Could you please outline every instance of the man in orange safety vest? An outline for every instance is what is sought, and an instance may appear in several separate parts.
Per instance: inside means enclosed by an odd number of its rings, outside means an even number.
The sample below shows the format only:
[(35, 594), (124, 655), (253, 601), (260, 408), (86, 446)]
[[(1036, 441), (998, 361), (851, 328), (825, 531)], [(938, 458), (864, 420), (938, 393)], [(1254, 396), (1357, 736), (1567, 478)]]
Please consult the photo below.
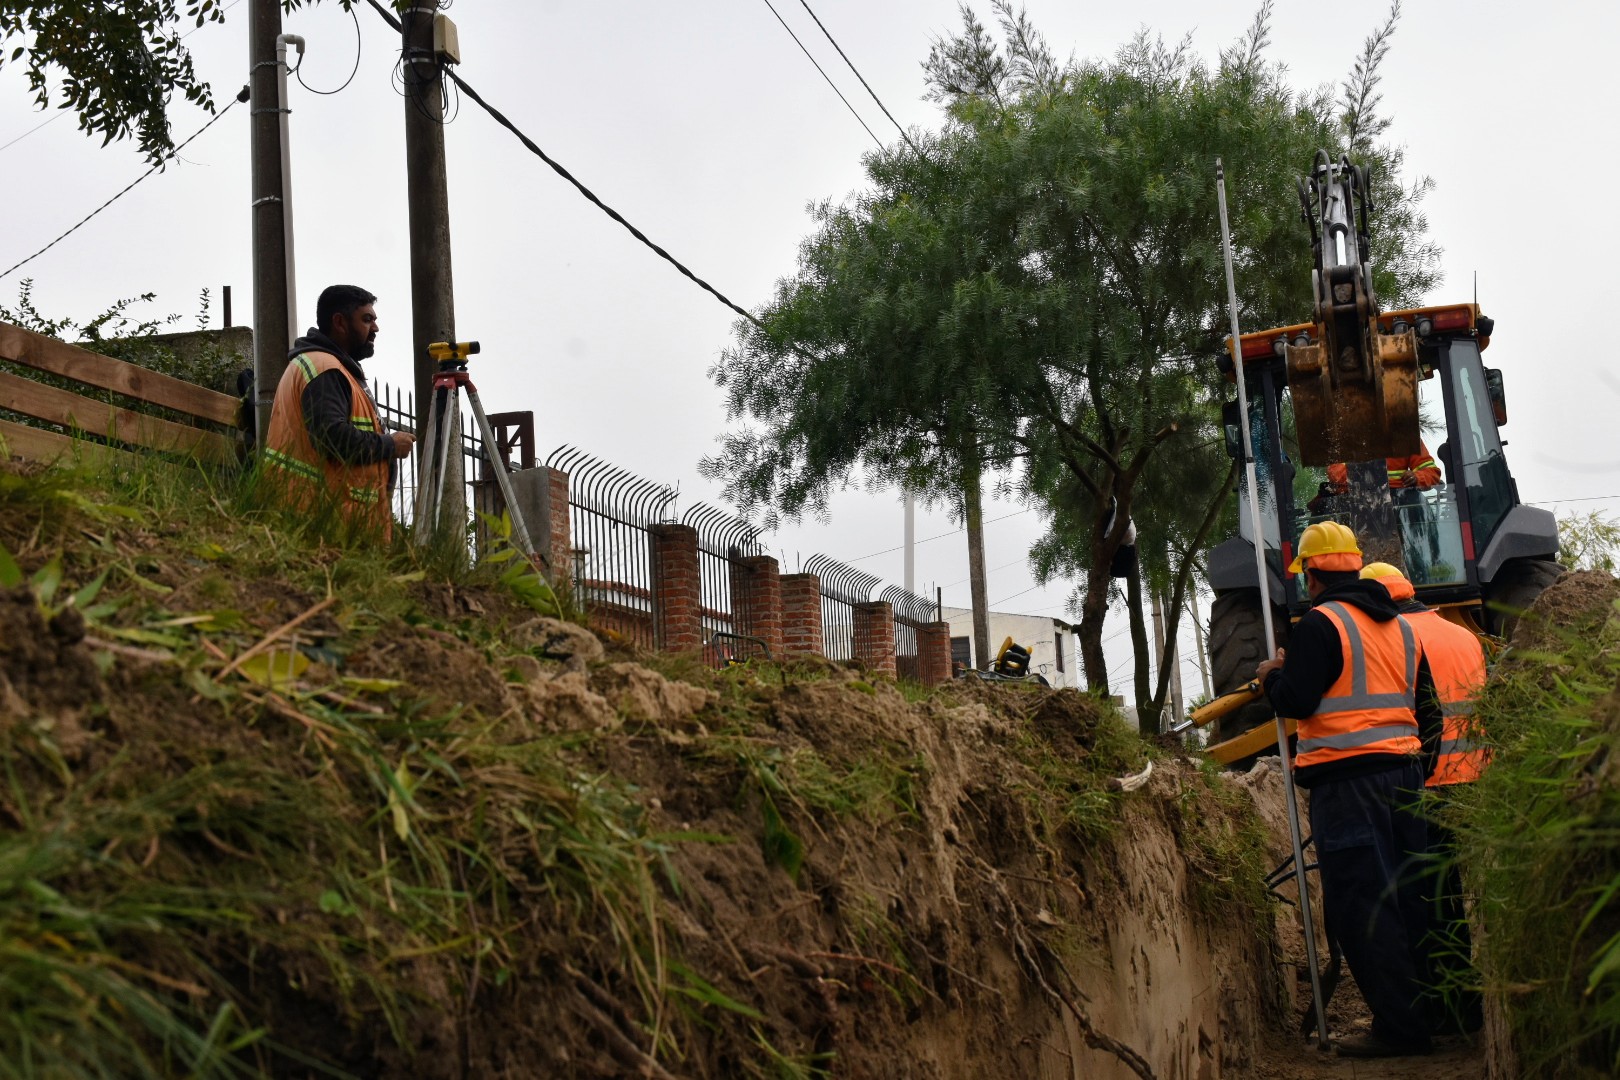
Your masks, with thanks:
[[(1486, 659), (1479, 637), (1416, 600), (1413, 584), (1392, 564), (1377, 562), (1364, 566), (1360, 577), (1382, 584), (1418, 636), (1433, 676), (1436, 695), (1444, 717), (1437, 741), (1424, 749), (1431, 762), (1427, 784), (1432, 794), (1444, 800), (1453, 787), (1477, 780), (1487, 764), (1487, 751), (1474, 723), (1473, 702), (1486, 680)], [(1471, 959), (1471, 938), (1463, 902), (1454, 835), (1433, 813), (1428, 820), (1428, 852), (1432, 870), (1424, 884), (1431, 897), (1431, 925), (1424, 944), (1424, 980), (1428, 984), (1431, 1019), (1438, 1030), (1471, 1034), (1483, 1027), (1483, 1005)]]
[(390, 495), (395, 460), (409, 456), (415, 440), (411, 433), (388, 432), (366, 387), (361, 361), (372, 356), (379, 327), (372, 293), (356, 286), (334, 285), (322, 291), (317, 302), (317, 326), (293, 344), (289, 363), (277, 387), (264, 452), (267, 471), (279, 479), (291, 504), (306, 511), (330, 506), (347, 529), (380, 536), (385, 542), (391, 535)]
[(1370, 1033), (1337, 1041), (1343, 1056), (1388, 1057), (1429, 1053), (1431, 1026), (1422, 1009), (1419, 947), (1426, 925), (1422, 888), (1412, 863), (1426, 851), (1426, 825), (1416, 805), (1423, 788), (1422, 732), (1440, 725), (1431, 676), (1415, 632), (1381, 585), (1358, 578), (1363, 556), (1353, 531), (1331, 520), (1307, 527), (1288, 573), (1304, 572), (1313, 606), (1293, 627), (1288, 648), (1258, 666), (1256, 675), (1277, 715), (1298, 720), (1294, 781), (1310, 791), (1310, 814), (1328, 934), (1338, 942), (1373, 1017)]

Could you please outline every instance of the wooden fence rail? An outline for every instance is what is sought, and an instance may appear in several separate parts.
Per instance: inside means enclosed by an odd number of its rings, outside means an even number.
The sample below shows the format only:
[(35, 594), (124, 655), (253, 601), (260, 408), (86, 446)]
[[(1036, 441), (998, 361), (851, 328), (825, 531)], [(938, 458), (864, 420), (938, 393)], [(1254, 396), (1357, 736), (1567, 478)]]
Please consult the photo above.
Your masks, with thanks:
[(190, 456), (202, 461), (223, 462), (236, 457), (235, 436), (218, 432), (214, 426), (235, 427), (239, 402), (233, 397), (5, 323), (0, 323), (0, 359), (186, 415), (193, 423), (168, 420), (100, 401), (10, 373), (0, 372), (0, 408), (63, 427), (62, 432), (0, 420), (0, 435), (11, 454), (34, 460), (51, 461), (74, 449), (76, 432), (98, 436), (114, 446), (122, 444)]

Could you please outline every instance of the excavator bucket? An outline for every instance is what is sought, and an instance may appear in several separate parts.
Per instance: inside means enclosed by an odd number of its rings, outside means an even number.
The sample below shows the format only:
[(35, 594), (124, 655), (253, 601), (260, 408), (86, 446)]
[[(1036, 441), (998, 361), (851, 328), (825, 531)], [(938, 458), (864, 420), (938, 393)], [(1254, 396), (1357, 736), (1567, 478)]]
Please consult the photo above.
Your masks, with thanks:
[[(1395, 335), (1380, 332), (1376, 319), (1371, 319), (1368, 333), (1345, 342), (1322, 335), (1309, 344), (1292, 344), (1287, 347), (1286, 365), (1302, 464), (1317, 466), (1409, 455), (1420, 452), (1417, 351), (1415, 336), (1410, 330)], [(1336, 345), (1338, 356), (1328, 356)], [(1366, 342), (1371, 348), (1357, 347)]]
[(1382, 333), (1372, 270), (1368, 219), (1370, 183), (1367, 170), (1319, 150), (1313, 171), (1298, 184), (1303, 218), (1311, 231), (1313, 252), (1314, 334), (1287, 347), (1287, 378), (1294, 405), (1301, 459), (1307, 466), (1363, 461), (1419, 452), (1417, 343), (1413, 332)]

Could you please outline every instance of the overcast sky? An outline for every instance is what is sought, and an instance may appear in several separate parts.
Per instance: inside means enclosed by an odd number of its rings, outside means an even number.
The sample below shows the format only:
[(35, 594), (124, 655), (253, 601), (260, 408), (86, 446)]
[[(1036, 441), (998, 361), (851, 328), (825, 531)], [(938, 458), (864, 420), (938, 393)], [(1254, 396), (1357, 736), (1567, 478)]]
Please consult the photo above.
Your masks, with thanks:
[[(1610, 106), (1620, 3), (1559, 0), (1541, 4), (1409, 0), (1384, 71), (1384, 106), (1411, 170), (1437, 182), (1426, 208), (1446, 275), (1430, 302), (1469, 300), (1476, 270), (1481, 304), (1498, 322), (1489, 360), (1504, 370), (1509, 400), (1508, 453), (1523, 499), (1553, 503), (1559, 512), (1620, 507), (1620, 452), (1613, 435), (1620, 383), (1610, 360), (1611, 265), (1620, 237), (1609, 180), (1620, 171)], [(589, 187), (740, 305), (756, 308), (793, 268), (811, 202), (857, 190), (871, 140), (761, 0), (460, 0), (448, 10), (460, 29), (463, 77)], [(682, 507), (717, 497), (695, 468), (728, 423), (708, 371), (730, 341), (733, 316), (584, 200), (469, 101), (447, 129), (458, 336), (482, 340), (478, 383), (491, 410), (533, 408), (542, 454), (566, 442), (682, 492)], [(390, 83), (399, 41), (370, 8), (358, 4), (359, 73), (333, 97), (292, 88), (292, 156), (300, 312), (307, 325), (322, 286), (351, 281), (376, 291), (382, 331), (369, 373), (404, 386), (410, 382), (403, 103)], [(59, 246), (0, 282), (0, 303), (13, 303), (19, 278), (31, 276), (46, 314), (85, 317), (123, 296), (156, 291), (149, 314), (181, 313), (190, 329), (200, 288), (234, 285), (236, 323), (251, 321), (248, 109), (240, 106), (170, 164)], [(0, 157), (7, 221), (0, 235), (0, 268), (42, 246), (146, 169), (130, 141), (103, 148), (66, 117), (42, 127), (19, 70), (0, 74)], [(952, 0), (811, 0), (815, 11), (902, 125), (937, 127), (940, 112), (924, 100), (920, 66), (932, 39), (960, 25)], [(1107, 56), (1143, 25), (1192, 43), (1208, 59), (1245, 29), (1257, 5), (1251, 0), (1143, 0), (1127, 5), (1030, 0), (1027, 9), (1059, 55)], [(899, 583), (901, 514), (896, 493), (852, 491), (834, 500), (831, 522), (785, 527), (767, 540), (789, 571), (818, 550)], [(1279, 0), (1270, 48), (1300, 87), (1340, 81), (1385, 8)], [(999, 609), (1064, 616), (1068, 582), (1036, 587), (1025, 557), (1042, 524), (1018, 503), (991, 503), (986, 534), (990, 600)], [(339, 87), (355, 62), (356, 23), (330, 0), (285, 19), (310, 44), (302, 75), (317, 90)], [(967, 604), (965, 544), (944, 513), (918, 513), (918, 591), (943, 586), (946, 603)], [(244, 4), (186, 39), (222, 104), (245, 82), (248, 60)], [(881, 140), (899, 136), (795, 0), (771, 0)], [(1115, 692), (1130, 679), (1122, 617), (1107, 629)], [(170, 112), (177, 140), (207, 121), (202, 111), (178, 102)], [(1197, 677), (1187, 645), (1188, 696)]]

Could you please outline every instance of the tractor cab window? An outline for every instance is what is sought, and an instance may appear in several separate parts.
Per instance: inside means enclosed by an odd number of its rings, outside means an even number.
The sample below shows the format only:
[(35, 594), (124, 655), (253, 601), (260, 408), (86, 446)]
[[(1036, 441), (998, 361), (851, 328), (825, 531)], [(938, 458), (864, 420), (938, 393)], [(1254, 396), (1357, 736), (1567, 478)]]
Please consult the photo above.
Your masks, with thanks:
[[(1261, 521), (1265, 545), (1270, 550), (1280, 552), (1281, 538), (1275, 472), (1271, 452), (1272, 438), (1262, 397), (1251, 394), (1249, 405), (1250, 436), (1255, 462), (1257, 484), (1260, 497)], [(1240, 535), (1251, 543), (1255, 543), (1246, 470), (1241, 470), (1238, 479), (1238, 514)], [(1234, 414), (1226, 426), (1229, 446), (1241, 447), (1241, 434)]]
[(1449, 343), (1449, 379), (1456, 419), (1445, 454), (1448, 479), (1466, 485), (1475, 545), (1482, 550), (1514, 502), (1513, 486), (1497, 431), (1491, 392), (1476, 344), (1469, 339), (1455, 339)]

